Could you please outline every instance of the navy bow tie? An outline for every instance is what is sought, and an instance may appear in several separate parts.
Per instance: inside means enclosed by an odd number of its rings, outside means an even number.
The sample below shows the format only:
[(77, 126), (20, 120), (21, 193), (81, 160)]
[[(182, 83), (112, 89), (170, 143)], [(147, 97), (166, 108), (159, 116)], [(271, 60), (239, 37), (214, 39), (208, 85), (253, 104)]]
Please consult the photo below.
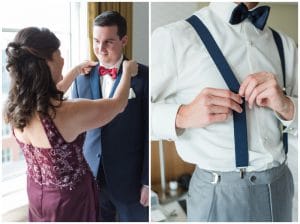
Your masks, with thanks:
[(234, 25), (239, 23), (243, 21), (247, 18), (252, 22), (255, 27), (261, 30), (263, 30), (263, 29), (265, 25), (269, 14), (270, 8), (269, 6), (263, 6), (259, 7), (252, 11), (248, 11), (248, 9), (244, 3), (240, 3), (233, 11), (229, 22)]

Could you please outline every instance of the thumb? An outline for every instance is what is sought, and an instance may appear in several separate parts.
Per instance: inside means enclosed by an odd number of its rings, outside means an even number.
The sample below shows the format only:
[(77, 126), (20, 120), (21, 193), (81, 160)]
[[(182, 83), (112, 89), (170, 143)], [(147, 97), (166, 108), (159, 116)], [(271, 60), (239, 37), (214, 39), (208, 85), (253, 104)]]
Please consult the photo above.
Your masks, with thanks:
[(88, 61), (88, 66), (95, 66), (99, 63), (97, 61)]

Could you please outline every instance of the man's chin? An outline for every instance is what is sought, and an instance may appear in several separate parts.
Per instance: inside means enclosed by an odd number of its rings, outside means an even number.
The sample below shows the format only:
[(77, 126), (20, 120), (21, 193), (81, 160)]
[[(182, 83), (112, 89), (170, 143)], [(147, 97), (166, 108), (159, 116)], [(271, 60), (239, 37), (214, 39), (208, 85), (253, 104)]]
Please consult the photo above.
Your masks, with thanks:
[(114, 65), (116, 63), (111, 62), (111, 60), (100, 59), (100, 61), (99, 59), (98, 57), (98, 61), (99, 60), (103, 66), (109, 67)]
[(100, 62), (104, 64), (109, 64), (110, 62), (110, 60), (105, 56), (100, 56), (102, 57), (97, 57)]

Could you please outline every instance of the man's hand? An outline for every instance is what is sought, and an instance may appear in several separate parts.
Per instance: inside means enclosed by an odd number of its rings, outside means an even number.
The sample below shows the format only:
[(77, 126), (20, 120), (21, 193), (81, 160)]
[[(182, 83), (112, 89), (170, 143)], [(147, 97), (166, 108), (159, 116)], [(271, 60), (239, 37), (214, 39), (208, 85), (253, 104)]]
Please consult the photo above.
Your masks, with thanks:
[(240, 96), (245, 96), (245, 100), (248, 101), (249, 108), (252, 109), (255, 102), (258, 106), (270, 108), (279, 114), (283, 119), (288, 120), (292, 120), (294, 111), (294, 106), (292, 102), (289, 98), (284, 95), (283, 91), (279, 85), (276, 78), (274, 74), (265, 72), (258, 72), (260, 73), (251, 74), (245, 79), (241, 85), (239, 92)]
[(204, 88), (201, 92), (191, 103), (186, 105), (182, 105), (179, 109), (177, 113), (176, 120), (176, 128), (199, 128), (207, 126), (213, 123), (222, 122), (226, 120), (232, 112), (233, 110), (241, 114), (242, 110), (240, 105), (242, 102), (240, 95), (234, 93), (229, 90), (218, 89), (212, 88)]
[(141, 205), (145, 207), (149, 205), (149, 187), (145, 186), (142, 186), (141, 191), (140, 201)]

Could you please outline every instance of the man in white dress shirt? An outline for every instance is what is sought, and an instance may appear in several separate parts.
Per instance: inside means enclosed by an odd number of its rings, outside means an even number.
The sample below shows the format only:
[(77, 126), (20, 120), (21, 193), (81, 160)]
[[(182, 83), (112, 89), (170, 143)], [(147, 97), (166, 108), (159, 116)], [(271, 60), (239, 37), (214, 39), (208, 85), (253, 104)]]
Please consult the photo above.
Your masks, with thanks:
[[(281, 124), (285, 126), (284, 132), (297, 136), (297, 105), (298, 101), (297, 96), (297, 49), (293, 40), (283, 33), (279, 33), (282, 40), (285, 59), (286, 87), (287, 97), (282, 90), (284, 84), (280, 57), (270, 28), (266, 26), (259, 29), (251, 23), (249, 17), (236, 24), (230, 24), (232, 14), (238, 3), (211, 3), (210, 5), (194, 13), (206, 26), (224, 55), (240, 85), (239, 91), (235, 93), (230, 91), (227, 86), (203, 43), (192, 26), (186, 21), (179, 21), (156, 29), (152, 36), (151, 129), (152, 139), (161, 139), (174, 140), (179, 154), (183, 160), (197, 165), (190, 183), (187, 205), (188, 221), (291, 221), (292, 214), (293, 182), (291, 174), (285, 163), (286, 159), (282, 137)], [(242, 176), (235, 165), (235, 147), (233, 118), (232, 113), (242, 113), (241, 102), (246, 101), (249, 164)], [(249, 11), (257, 9), (257, 3), (245, 3)]]

